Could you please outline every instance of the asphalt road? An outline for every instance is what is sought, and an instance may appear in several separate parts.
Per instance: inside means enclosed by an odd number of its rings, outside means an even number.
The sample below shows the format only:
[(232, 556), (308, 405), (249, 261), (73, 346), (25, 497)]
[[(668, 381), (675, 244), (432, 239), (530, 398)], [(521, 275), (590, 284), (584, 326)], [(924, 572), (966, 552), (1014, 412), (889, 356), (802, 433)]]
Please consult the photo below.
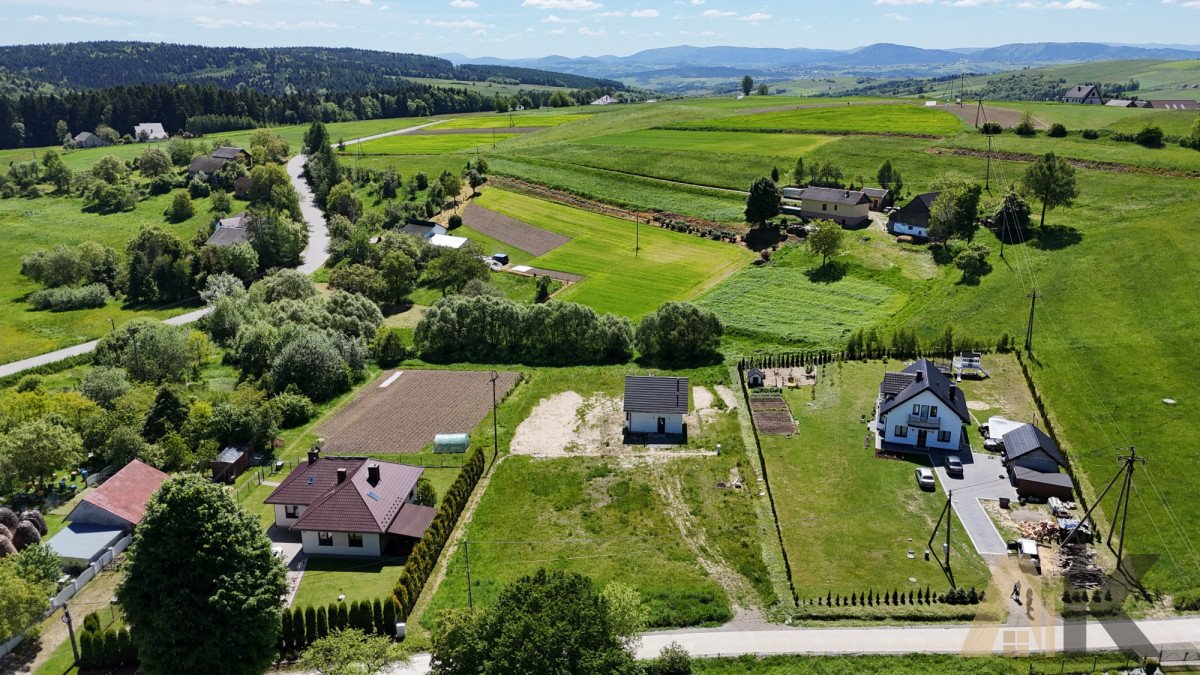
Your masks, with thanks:
[[(309, 231), (309, 242), (302, 254), (303, 261), (297, 269), (306, 274), (312, 274), (329, 259), (328, 250), (329, 238), (324, 215), (314, 203), (311, 191), (301, 176), (306, 156), (298, 155), (289, 160), (286, 167), (293, 186), (300, 196), (301, 210)], [(99, 341), (94, 340), (25, 359), (0, 365), (0, 378), (37, 367), (93, 351)], [(386, 137), (408, 133), (440, 123), (436, 121), (346, 141), (346, 146)], [(209, 312), (209, 308), (202, 308), (165, 320), (169, 325), (184, 325), (200, 319)]]

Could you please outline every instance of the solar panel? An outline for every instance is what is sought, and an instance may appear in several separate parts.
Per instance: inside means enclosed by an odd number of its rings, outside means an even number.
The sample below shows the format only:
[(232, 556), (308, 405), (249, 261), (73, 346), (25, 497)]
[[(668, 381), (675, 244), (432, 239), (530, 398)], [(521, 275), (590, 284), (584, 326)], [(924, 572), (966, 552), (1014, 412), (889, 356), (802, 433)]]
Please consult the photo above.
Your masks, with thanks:
[(373, 500), (378, 501), (380, 500), (380, 496), (376, 493), (373, 491), (369, 491), (367, 494), (368, 498), (369, 497)]

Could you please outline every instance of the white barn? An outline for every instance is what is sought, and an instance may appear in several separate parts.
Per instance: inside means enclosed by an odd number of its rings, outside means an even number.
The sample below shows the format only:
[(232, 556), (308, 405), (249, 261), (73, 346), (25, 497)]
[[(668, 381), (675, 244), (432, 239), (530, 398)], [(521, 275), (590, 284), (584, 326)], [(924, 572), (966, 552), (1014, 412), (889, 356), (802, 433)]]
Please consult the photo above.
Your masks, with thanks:
[(626, 416), (625, 431), (636, 434), (685, 434), (683, 417), (689, 410), (689, 380), (685, 377), (626, 376), (623, 408)]
[(875, 428), (885, 443), (908, 446), (921, 450), (936, 449), (955, 451), (960, 447), (963, 426), (969, 421), (969, 412), (964, 394), (936, 365), (926, 359), (921, 359), (899, 372), (886, 372), (880, 387)]

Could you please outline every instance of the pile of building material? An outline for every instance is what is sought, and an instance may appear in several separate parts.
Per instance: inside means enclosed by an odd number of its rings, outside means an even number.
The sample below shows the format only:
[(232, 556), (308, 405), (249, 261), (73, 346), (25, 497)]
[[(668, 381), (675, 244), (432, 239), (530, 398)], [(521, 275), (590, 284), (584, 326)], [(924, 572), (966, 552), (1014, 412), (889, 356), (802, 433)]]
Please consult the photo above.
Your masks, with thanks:
[(1022, 537), (1032, 539), (1039, 542), (1049, 542), (1057, 539), (1059, 532), (1058, 524), (1052, 520), (1041, 520), (1037, 521), (1024, 521), (1019, 523), (1019, 527)]
[(1061, 547), (1057, 553), (1059, 566), (1067, 583), (1077, 589), (1093, 589), (1104, 585), (1106, 577), (1104, 573), (1095, 563), (1095, 551), (1085, 546), (1077, 544), (1068, 544)]

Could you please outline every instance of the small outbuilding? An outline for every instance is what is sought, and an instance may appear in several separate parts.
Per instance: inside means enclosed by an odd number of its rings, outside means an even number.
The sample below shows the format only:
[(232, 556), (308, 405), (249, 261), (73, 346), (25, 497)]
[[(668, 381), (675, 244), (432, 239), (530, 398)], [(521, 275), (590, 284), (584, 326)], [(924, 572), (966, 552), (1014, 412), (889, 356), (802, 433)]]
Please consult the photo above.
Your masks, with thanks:
[(110, 145), (109, 141), (91, 132), (85, 131), (73, 137), (72, 142), (75, 147), (79, 149), (102, 147)]
[(240, 176), (235, 180), (233, 185), (235, 197), (239, 199), (248, 199), (252, 188), (252, 179), (248, 176)]
[(753, 367), (746, 371), (746, 382), (748, 387), (755, 388), (764, 386), (765, 376), (764, 372), (761, 369)]
[(245, 211), (233, 216), (219, 220), (213, 232), (205, 242), (206, 246), (224, 247), (242, 243), (249, 243), (252, 237), (248, 227), (251, 218)]
[(217, 172), (221, 170), (230, 160), (209, 156), (203, 156), (193, 159), (188, 168), (188, 176), (189, 180), (202, 173), (206, 176), (207, 180), (211, 182)]
[(879, 212), (893, 205), (892, 193), (890, 189), (882, 188), (873, 188), (863, 187), (861, 191), (865, 194), (870, 201), (869, 210)]
[(1047, 501), (1051, 497), (1063, 500), (1071, 500), (1073, 493), (1073, 482), (1068, 474), (1057, 472), (1044, 472), (1017, 466), (1010, 471), (1014, 485), (1017, 489), (1018, 495)]
[(1031, 424), (1024, 424), (1004, 434), (1003, 439), (1006, 464), (1013, 467), (1021, 467), (1046, 472), (1055, 472), (1065, 465), (1065, 461), (1055, 441), (1038, 428)]
[(621, 102), (619, 100), (609, 95), (605, 95), (591, 102), (591, 105), (606, 105), (617, 104)]
[(400, 232), (428, 240), (437, 235), (446, 235), (447, 231), (446, 227), (438, 223), (431, 221), (416, 221), (407, 223), (404, 227), (399, 230)]
[(212, 478), (213, 482), (231, 483), (249, 468), (249, 461), (252, 444), (250, 440), (226, 446), (211, 464)]
[(443, 234), (433, 234), (429, 239), (430, 244), (437, 247), (456, 249), (460, 249), (469, 241), (467, 238)]
[(142, 140), (143, 134), (147, 141), (167, 140), (169, 136), (161, 123), (153, 122), (148, 123), (141, 123), (134, 126), (133, 133), (134, 140)]
[(626, 416), (625, 431), (636, 434), (686, 434), (683, 417), (689, 410), (689, 380), (685, 377), (626, 376), (623, 403), (623, 409)]
[(251, 157), (248, 151), (238, 146), (222, 146), (217, 148), (210, 153), (210, 157), (232, 161), (237, 161), (249, 165)]

